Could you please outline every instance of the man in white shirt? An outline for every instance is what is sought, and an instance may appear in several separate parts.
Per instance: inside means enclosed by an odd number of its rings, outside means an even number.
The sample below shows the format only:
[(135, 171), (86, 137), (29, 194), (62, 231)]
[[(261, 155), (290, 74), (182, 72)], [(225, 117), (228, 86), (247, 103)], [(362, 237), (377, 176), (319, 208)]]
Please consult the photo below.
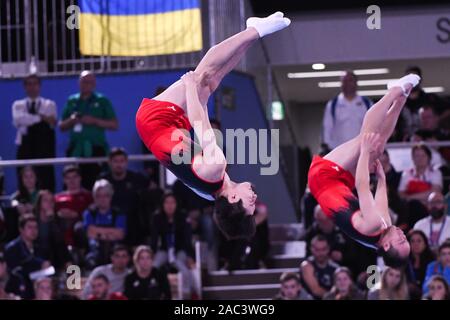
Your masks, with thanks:
[(446, 216), (447, 208), (447, 204), (442, 193), (438, 191), (431, 193), (428, 198), (427, 205), (429, 216), (422, 219), (417, 222), (414, 226), (414, 230), (419, 230), (425, 233), (428, 238), (430, 246), (433, 250), (437, 250), (439, 246), (447, 239), (450, 238), (450, 217)]
[[(40, 97), (40, 81), (39, 77), (33, 74), (28, 76), (24, 80), (24, 87), (27, 97), (23, 99), (14, 101), (12, 108), (12, 116), (13, 124), (17, 130), (16, 138), (15, 142), (17, 146), (17, 159), (55, 158), (55, 128), (57, 117), (56, 105), (54, 101)], [(41, 189), (48, 189), (54, 192), (54, 170), (53, 166), (39, 166), (35, 168), (37, 174)]]
[(350, 140), (359, 134), (363, 122), (364, 116), (368, 109), (372, 106), (373, 102), (368, 98), (357, 95), (357, 78), (353, 72), (347, 71), (345, 75), (341, 79), (341, 93), (327, 103), (323, 120), (323, 143), (327, 145), (330, 150)]
[(109, 293), (117, 292), (124, 293), (124, 282), (126, 277), (129, 273), (128, 264), (130, 260), (130, 256), (127, 247), (123, 245), (117, 244), (113, 249), (111, 256), (111, 264), (103, 265), (96, 267), (90, 274), (85, 287), (83, 291), (83, 298), (87, 299), (92, 292), (91, 284), (93, 279), (97, 276), (101, 274), (105, 275), (108, 278), (110, 285)]

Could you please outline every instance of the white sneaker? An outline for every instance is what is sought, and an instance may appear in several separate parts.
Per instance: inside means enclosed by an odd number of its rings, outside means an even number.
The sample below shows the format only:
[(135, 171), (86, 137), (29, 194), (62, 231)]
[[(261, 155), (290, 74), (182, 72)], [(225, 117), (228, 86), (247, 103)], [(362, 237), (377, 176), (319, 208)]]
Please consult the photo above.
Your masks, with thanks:
[(263, 18), (252, 17), (247, 19), (246, 26), (247, 24), (247, 28), (252, 27), (256, 29), (260, 37), (263, 37), (267, 35), (281, 30), (289, 26), (292, 20), (285, 18), (283, 13), (278, 11), (270, 16)]

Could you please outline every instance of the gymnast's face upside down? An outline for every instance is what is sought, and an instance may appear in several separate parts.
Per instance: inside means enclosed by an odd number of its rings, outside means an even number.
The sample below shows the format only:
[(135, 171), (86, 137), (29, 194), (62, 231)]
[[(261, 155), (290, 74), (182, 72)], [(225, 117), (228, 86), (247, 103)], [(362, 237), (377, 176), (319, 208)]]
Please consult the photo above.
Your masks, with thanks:
[(249, 239), (256, 233), (256, 225), (254, 217), (257, 196), (251, 183), (247, 182), (239, 183), (232, 182), (230, 181), (217, 199), (216, 198), (215, 207), (214, 218), (219, 228), (228, 240), (234, 239), (245, 238)]
[(245, 210), (247, 215), (253, 215), (255, 210), (255, 206), (257, 195), (254, 191), (253, 185), (249, 182), (238, 183), (234, 184), (232, 188), (228, 191), (227, 198), (230, 203), (236, 203), (242, 200), (242, 204)]
[(407, 258), (410, 253), (410, 245), (403, 231), (399, 228), (395, 226), (389, 226), (385, 231), (380, 242), (380, 246), (383, 250), (387, 252), (391, 252), (395, 255), (400, 258)]

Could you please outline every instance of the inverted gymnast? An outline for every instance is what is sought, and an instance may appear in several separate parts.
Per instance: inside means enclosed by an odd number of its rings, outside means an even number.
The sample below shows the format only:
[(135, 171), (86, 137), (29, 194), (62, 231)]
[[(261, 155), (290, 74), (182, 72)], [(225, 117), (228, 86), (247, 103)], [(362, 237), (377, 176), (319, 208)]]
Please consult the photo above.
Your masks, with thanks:
[[(138, 133), (146, 146), (161, 163), (186, 185), (202, 197), (215, 202), (214, 219), (219, 228), (228, 239), (249, 238), (255, 233), (256, 227), (253, 215), (257, 196), (249, 182), (238, 183), (231, 180), (226, 171), (227, 161), (214, 136), (208, 116), (207, 103), (209, 97), (216, 89), (222, 80), (239, 62), (251, 45), (260, 38), (286, 28), (292, 22), (279, 11), (265, 18), (248, 18), (247, 29), (210, 48), (195, 70), (186, 74), (162, 93), (151, 99), (144, 98), (136, 115), (136, 125)], [(199, 143), (192, 141), (188, 132), (193, 127)], [(180, 163), (173, 158), (188, 155), (189, 161)]]
[[(350, 237), (363, 245), (377, 250), (384, 259), (386, 265), (393, 266), (401, 266), (407, 261), (410, 251), (410, 246), (402, 230), (393, 225), (389, 214), (385, 174), (378, 158), (384, 150), (387, 141), (391, 135), (411, 89), (419, 83), (420, 77), (416, 75), (410, 74), (388, 85), (388, 91), (383, 98), (369, 109), (365, 116), (360, 133), (357, 137), (337, 147), (323, 158), (315, 156), (312, 161), (308, 176), (308, 183), (312, 194), (316, 199), (326, 215), (334, 220), (337, 226)], [(375, 195), (371, 194), (369, 173), (376, 171), (378, 181)], [(356, 193), (353, 192), (356, 187)]]

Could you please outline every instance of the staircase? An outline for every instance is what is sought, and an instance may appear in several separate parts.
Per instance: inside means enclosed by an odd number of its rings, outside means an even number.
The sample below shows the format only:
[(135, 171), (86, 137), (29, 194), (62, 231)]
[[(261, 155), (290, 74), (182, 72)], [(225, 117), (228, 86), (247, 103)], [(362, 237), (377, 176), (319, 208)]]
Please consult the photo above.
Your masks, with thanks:
[[(235, 300), (244, 299), (271, 299), (278, 293), (280, 288), (279, 279), (282, 273), (287, 272), (298, 272), (301, 259), (305, 256), (306, 248), (304, 242), (298, 240), (303, 232), (303, 228), (301, 224), (272, 224), (270, 228), (271, 247), (267, 269), (243, 270), (238, 270), (230, 272), (226, 271), (215, 271), (209, 272), (204, 270), (201, 277), (202, 285), (202, 299), (211, 300), (231, 299)], [(204, 248), (200, 250), (203, 253), (198, 261), (203, 261), (205, 256)]]

